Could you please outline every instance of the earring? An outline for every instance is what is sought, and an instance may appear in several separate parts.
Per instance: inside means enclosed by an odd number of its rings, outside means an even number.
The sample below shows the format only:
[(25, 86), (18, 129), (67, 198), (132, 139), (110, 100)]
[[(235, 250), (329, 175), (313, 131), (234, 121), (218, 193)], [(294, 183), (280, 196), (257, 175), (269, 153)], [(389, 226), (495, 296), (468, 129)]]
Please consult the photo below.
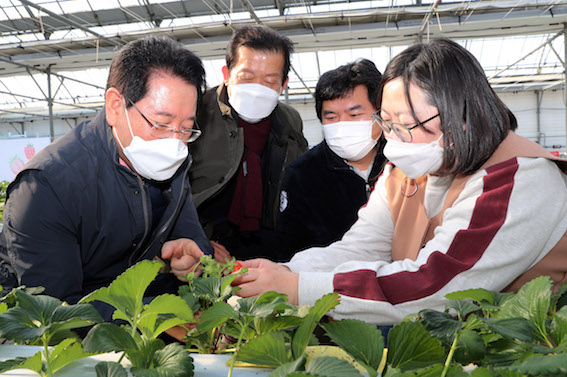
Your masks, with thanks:
[[(418, 189), (418, 185), (416, 180), (405, 177), (403, 181), (401, 183), (401, 191), (403, 196), (407, 197), (411, 197), (415, 195)], [(414, 186), (414, 188), (412, 192), (408, 194), (406, 192), (404, 189), (404, 183), (407, 181), (405, 180), (409, 180), (409, 183), (405, 185), (408, 186)]]

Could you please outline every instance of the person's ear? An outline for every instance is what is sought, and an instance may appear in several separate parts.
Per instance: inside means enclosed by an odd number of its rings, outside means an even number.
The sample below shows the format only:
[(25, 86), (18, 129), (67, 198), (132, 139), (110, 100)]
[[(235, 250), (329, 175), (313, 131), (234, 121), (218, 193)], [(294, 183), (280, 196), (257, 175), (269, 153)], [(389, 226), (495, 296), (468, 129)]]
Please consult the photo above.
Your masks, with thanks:
[(286, 88), (289, 81), (289, 77), (288, 75), (282, 85), (281, 92), (280, 90), (280, 95), (284, 93), (285, 88)]
[(229, 76), (229, 70), (227, 66), (225, 64), (222, 68), (222, 72), (224, 81), (224, 85), (227, 86), (228, 86)]
[(124, 111), (123, 96), (116, 88), (112, 87), (106, 91), (105, 96), (105, 105), (106, 119), (108, 124), (112, 127), (117, 126), (120, 119)]

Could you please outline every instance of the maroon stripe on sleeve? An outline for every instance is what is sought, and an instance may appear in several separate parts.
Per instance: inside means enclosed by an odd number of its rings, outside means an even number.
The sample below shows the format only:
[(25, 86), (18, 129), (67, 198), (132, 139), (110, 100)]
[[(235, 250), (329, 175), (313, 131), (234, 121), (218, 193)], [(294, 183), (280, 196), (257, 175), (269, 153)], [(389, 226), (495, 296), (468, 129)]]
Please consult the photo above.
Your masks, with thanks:
[(509, 200), (514, 184), (514, 177), (518, 169), (518, 159), (514, 158), (493, 166), (487, 169), (487, 175), (483, 177), (483, 192), (478, 198), (471, 219), (469, 227), (457, 232), (446, 254), (437, 251), (432, 253), (425, 264), (415, 272), (403, 271), (391, 275), (376, 277), (376, 272), (372, 270), (360, 270), (336, 274), (333, 281), (335, 292), (346, 296), (369, 300), (386, 301), (394, 305), (423, 298), (431, 295), (438, 291), (458, 274), (471, 268), (482, 256), (488, 246), (505, 221), (508, 209)]

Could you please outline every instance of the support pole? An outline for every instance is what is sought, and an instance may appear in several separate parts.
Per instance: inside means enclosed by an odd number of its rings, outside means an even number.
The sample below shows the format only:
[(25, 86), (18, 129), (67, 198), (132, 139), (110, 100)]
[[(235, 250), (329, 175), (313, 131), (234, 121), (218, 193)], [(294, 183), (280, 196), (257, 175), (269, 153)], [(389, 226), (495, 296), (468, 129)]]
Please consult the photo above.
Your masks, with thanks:
[(564, 95), (565, 117), (565, 127), (566, 135), (565, 152), (567, 152), (567, 24), (564, 24), (564, 29), (563, 33), (564, 37), (564, 57), (563, 61), (564, 71), (564, 84), (563, 89)]
[(49, 123), (50, 139), (52, 143), (54, 140), (54, 133), (53, 112), (53, 100), (52, 96), (51, 79), (51, 66), (48, 66), (46, 72), (47, 76), (47, 80), (48, 92), (47, 98), (49, 114)]

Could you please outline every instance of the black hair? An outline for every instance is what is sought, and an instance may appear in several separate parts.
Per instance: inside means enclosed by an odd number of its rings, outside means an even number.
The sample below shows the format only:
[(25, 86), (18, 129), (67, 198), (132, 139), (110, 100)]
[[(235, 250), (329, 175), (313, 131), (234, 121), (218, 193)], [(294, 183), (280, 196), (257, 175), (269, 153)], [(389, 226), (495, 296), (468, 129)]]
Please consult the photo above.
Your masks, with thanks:
[(322, 102), (344, 97), (356, 87), (363, 84), (367, 89), (369, 102), (375, 107), (381, 78), (381, 74), (373, 62), (367, 59), (359, 59), (354, 62), (339, 67), (333, 70), (325, 72), (320, 78), (317, 84), (315, 94), (315, 104), (317, 116), (322, 122)]
[(288, 75), (291, 65), (290, 59), (294, 49), (292, 41), (287, 37), (280, 34), (274, 30), (265, 26), (257, 25), (255, 26), (246, 26), (239, 29), (234, 32), (228, 45), (226, 51), (226, 64), (229, 71), (237, 62), (238, 54), (238, 50), (241, 46), (245, 46), (254, 49), (254, 50), (276, 52), (282, 53), (284, 57), (284, 64), (282, 74), (282, 84), (284, 83)]
[[(113, 87), (119, 90), (126, 99), (136, 102), (145, 97), (148, 89), (148, 82), (152, 74), (158, 72), (163, 72), (174, 75), (195, 86), (197, 90), (198, 102), (205, 85), (205, 71), (201, 60), (192, 52), (187, 49), (180, 43), (166, 36), (148, 36), (130, 42), (121, 48), (113, 59), (110, 68), (106, 89)], [(126, 100), (127, 108), (131, 105)]]
[[(509, 132), (517, 128), (516, 118), (491, 87), (479, 62), (471, 53), (454, 41), (439, 37), (428, 43), (419, 43), (409, 47), (391, 60), (387, 66), (383, 75), (378, 96), (378, 104), (381, 104), (383, 88), (388, 82), (399, 77), (403, 80), (406, 96), (415, 120), (419, 123), (409, 93), (410, 84), (416, 85), (424, 91), (429, 104), (439, 110), (444, 142), (444, 155), (442, 167), (436, 173), (441, 175), (458, 174), (471, 174), (477, 171), (490, 157)], [(427, 130), (426, 125), (421, 126)]]

